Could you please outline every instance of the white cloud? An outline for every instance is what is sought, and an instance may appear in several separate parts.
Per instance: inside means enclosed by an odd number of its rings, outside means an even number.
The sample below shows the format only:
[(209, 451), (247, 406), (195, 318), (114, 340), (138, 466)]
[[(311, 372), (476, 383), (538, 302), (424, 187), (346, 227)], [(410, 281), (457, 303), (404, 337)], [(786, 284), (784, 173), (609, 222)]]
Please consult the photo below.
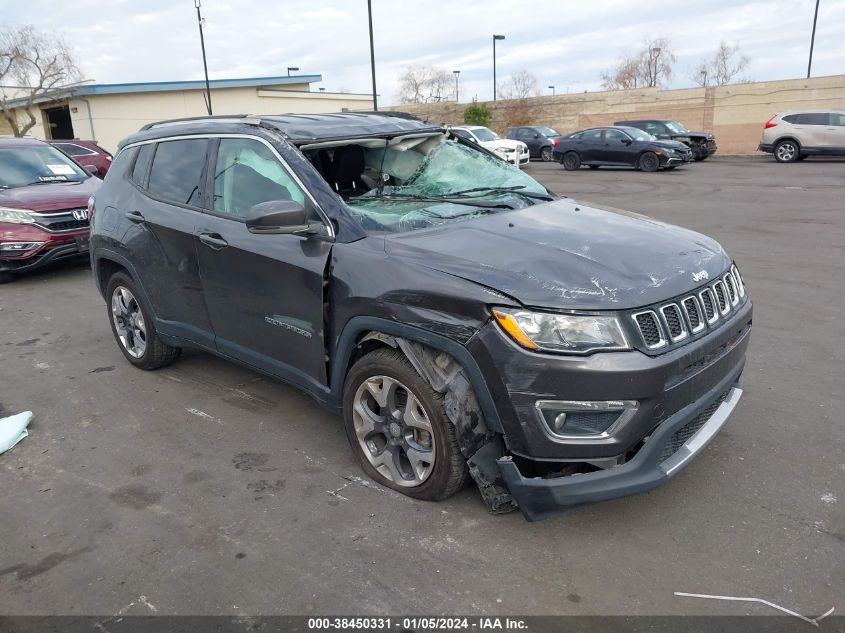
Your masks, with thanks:
[[(561, 92), (598, 88), (600, 72), (610, 67), (620, 55), (636, 50), (646, 37), (669, 36), (678, 58), (674, 84), (689, 87), (689, 69), (714, 50), (722, 39), (739, 45), (751, 61), (747, 74), (757, 79), (804, 77), (815, 0), (699, 0), (694, 2), (615, 0), (591, 2), (532, 0), (496, 0), (465, 2), (438, 0), (373, 0), (378, 85), (382, 103), (392, 103), (396, 78), (404, 66), (414, 63), (432, 64), (450, 71), (459, 68), (462, 100), (476, 95), (483, 100), (492, 95), (492, 33), (504, 33), (507, 39), (497, 44), (497, 65), (500, 79), (524, 67), (535, 74), (543, 87), (553, 84)], [(366, 3), (362, 0), (291, 0), (281, 4), (255, 0), (203, 0), (210, 77), (285, 75), (287, 66), (298, 66), (302, 73), (322, 73), (327, 90), (343, 87), (354, 92), (370, 91), (369, 52)], [(85, 75), (99, 82), (157, 81), (202, 78), (202, 68), (195, 9), (189, 0), (147, 0), (143, 2), (88, 0), (69, 2), (0, 0), (0, 12), (13, 24), (33, 23), (37, 28), (64, 33), (75, 48)], [(826, 0), (821, 3), (812, 74), (840, 74), (845, 56), (845, 0)]]

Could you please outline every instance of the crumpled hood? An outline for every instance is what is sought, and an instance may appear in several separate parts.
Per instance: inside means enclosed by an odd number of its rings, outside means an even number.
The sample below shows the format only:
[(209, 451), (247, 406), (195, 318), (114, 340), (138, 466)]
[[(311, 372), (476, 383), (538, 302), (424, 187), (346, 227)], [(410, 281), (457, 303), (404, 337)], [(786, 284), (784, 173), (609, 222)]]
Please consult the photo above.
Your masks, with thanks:
[(94, 195), (102, 181), (95, 177), (91, 177), (81, 182), (59, 182), (4, 189), (0, 189), (0, 206), (24, 210), (48, 211), (78, 207), (85, 207), (90, 196)]
[(388, 237), (385, 246), (388, 256), (400, 258), (492, 288), (528, 306), (562, 309), (630, 309), (658, 302), (691, 290), (704, 282), (703, 270), (711, 280), (727, 269), (731, 261), (718, 243), (698, 233), (641, 216), (597, 209), (564, 199), (518, 210)]
[(679, 141), (669, 140), (659, 140), (657, 141), (652, 141), (651, 144), (662, 148), (685, 151), (689, 148), (687, 145)]

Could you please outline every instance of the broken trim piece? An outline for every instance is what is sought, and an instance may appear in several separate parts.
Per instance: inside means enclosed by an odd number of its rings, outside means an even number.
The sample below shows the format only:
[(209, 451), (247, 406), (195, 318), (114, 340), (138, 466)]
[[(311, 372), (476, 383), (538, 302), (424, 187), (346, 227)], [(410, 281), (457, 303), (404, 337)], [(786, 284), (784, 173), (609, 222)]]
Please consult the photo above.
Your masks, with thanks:
[(836, 607), (833, 607), (823, 614), (815, 618), (810, 618), (799, 614), (776, 604), (760, 598), (746, 597), (719, 596), (713, 595), (688, 593), (675, 591), (674, 595), (682, 597), (688, 597), (719, 600), (760, 603), (778, 610), (798, 618), (818, 628), (819, 622), (833, 613)]
[(470, 474), (477, 485), (482, 497), (493, 514), (510, 512), (517, 509), (517, 505), (504, 483), (495, 461), (506, 454), (502, 437), (488, 428), (473, 389), (462, 367), (450, 354), (404, 338), (391, 336), (380, 332), (371, 332), (361, 339), (359, 345), (369, 340), (377, 340), (391, 347), (400, 349), (420, 376), (426, 380), (435, 391), (444, 394), (444, 406), (447, 416), (455, 429), (459, 447), (467, 462)]

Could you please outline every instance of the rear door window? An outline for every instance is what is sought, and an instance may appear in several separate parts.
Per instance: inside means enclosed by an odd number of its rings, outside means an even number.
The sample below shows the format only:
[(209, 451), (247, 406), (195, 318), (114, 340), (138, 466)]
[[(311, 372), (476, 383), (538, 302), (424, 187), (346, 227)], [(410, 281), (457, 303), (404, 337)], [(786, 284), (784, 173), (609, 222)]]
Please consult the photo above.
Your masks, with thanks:
[(798, 123), (805, 125), (829, 125), (830, 116), (829, 113), (805, 113), (798, 115)]
[(206, 163), (208, 139), (188, 139), (184, 140), (164, 141), (158, 144), (154, 155), (147, 188), (150, 194), (167, 201), (190, 206), (201, 206), (203, 176)]

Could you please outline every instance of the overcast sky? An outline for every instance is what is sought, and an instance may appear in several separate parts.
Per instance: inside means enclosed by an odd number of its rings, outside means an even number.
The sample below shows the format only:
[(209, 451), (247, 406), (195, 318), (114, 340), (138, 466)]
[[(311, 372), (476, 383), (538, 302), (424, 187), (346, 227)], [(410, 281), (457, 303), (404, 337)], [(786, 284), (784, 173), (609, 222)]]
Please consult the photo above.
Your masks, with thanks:
[[(554, 83), (559, 93), (599, 89), (601, 71), (610, 68), (620, 56), (640, 48), (645, 37), (669, 37), (677, 57), (672, 87), (691, 87), (690, 70), (703, 57), (712, 54), (721, 40), (738, 44), (751, 60), (746, 75), (757, 80), (805, 77), (815, 0), (691, 0), (666, 2), (631, 0), (570, 1), (556, 0), (373, 0), (378, 91), (384, 104), (395, 103), (397, 76), (405, 65), (423, 63), (461, 72), (461, 101), (476, 95), (481, 101), (492, 97), (492, 33), (504, 34), (507, 40), (497, 43), (499, 81), (518, 69), (527, 69), (537, 77), (543, 88)], [(202, 0), (210, 78), (285, 75), (287, 66), (299, 66), (302, 73), (321, 73), (326, 91), (370, 92), (370, 79), (366, 0)], [(202, 79), (202, 68), (194, 0), (0, 0), (2, 21), (16, 25), (30, 23), (40, 29), (61, 32), (74, 47), (85, 78), (102, 83)], [(845, 0), (821, 0), (813, 65), (813, 76), (845, 73)]]

